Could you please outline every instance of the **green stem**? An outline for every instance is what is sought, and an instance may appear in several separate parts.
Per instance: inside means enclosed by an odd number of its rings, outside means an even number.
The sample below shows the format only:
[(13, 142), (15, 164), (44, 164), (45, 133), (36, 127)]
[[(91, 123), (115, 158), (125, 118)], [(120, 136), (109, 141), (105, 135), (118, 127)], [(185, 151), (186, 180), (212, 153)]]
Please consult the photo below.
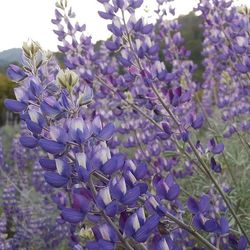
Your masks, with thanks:
[[(207, 175), (211, 180), (214, 184), (216, 188), (225, 202), (227, 206), (234, 218), (240, 229), (248, 241), (249, 242), (250, 242), (248, 237), (237, 216), (236, 213), (235, 213), (230, 201), (224, 192), (221, 188), (214, 176), (212, 174), (207, 166), (203, 160), (200, 156), (199, 152), (197, 150), (190, 139), (188, 139), (188, 143), (191, 148), (193, 151), (197, 159), (200, 163), (205, 171)], [(158, 98), (160, 102), (164, 108), (170, 116), (176, 125), (179, 127), (179, 123), (174, 115), (171, 111), (167, 106), (164, 101), (161, 97), (154, 85), (152, 85), (152, 88), (154, 92)]]
[[(206, 111), (203, 107), (198, 97), (196, 99), (198, 104), (202, 111), (205, 116), (208, 126), (210, 129), (215, 130), (215, 131), (219, 136), (220, 134), (217, 129), (216, 126), (213, 127), (209, 120), (209, 119), (208, 115)], [(227, 168), (229, 171), (229, 173), (233, 182), (235, 186), (237, 186), (237, 182), (230, 165), (227, 160), (225, 155), (223, 151), (222, 154), (222, 155)], [(218, 140), (216, 136), (215, 137), (216, 143), (218, 143)]]
[[(180, 220), (170, 213), (166, 211), (165, 216), (166, 217), (177, 224), (179, 227), (188, 232), (192, 235), (211, 250), (220, 250), (214, 246), (210, 243), (201, 235), (197, 232), (190, 226), (186, 224)], [(103, 181), (106, 182), (107, 182), (110, 180), (101, 173), (96, 171), (92, 173), (94, 174)], [(95, 189), (92, 182), (91, 186), (91, 191), (93, 188), (93, 192), (96, 193)], [(140, 201), (142, 201), (144, 204), (145, 200), (141, 197), (139, 197)]]
[[(201, 164), (204, 170), (213, 183), (225, 202), (227, 206), (234, 218), (239, 227), (244, 235), (248, 241), (249, 242), (250, 242), (246, 233), (232, 207), (230, 202), (214, 177), (199, 154), (192, 142), (188, 138), (188, 143), (189, 145), (192, 149), (197, 159)], [(154, 85), (152, 85), (152, 88), (158, 99), (164, 108), (170, 116), (180, 131), (180, 127), (179, 123), (176, 118), (165, 103), (163, 99), (161, 97)], [(140, 70), (144, 70), (139, 59), (134, 50), (130, 36), (127, 27), (125, 20), (124, 13), (122, 10), (122, 15), (126, 33), (131, 51), (135, 54), (135, 58), (137, 62), (140, 69)], [(139, 109), (137, 106), (130, 102), (126, 100), (123, 100), (137, 111), (139, 112), (147, 119), (157, 127), (162, 131), (162, 127), (150, 117)], [(116, 93), (116, 90), (112, 92)]]
[(190, 233), (192, 235), (196, 238), (207, 247), (212, 250), (219, 250), (218, 248), (214, 246), (209, 242), (201, 235), (190, 226), (181, 221), (175, 217), (171, 214), (167, 212), (166, 214), (165, 212), (165, 216), (178, 225), (183, 229)]

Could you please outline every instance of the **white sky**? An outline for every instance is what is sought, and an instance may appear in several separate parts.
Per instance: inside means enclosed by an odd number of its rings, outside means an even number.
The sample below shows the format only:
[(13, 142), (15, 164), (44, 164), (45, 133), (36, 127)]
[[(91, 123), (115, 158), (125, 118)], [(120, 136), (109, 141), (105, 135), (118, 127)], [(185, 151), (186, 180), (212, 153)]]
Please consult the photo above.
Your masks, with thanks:
[[(0, 0), (0, 6), (1, 10), (0, 17), (0, 51), (16, 47), (21, 47), (23, 42), (30, 38), (40, 43), (44, 49), (57, 50), (57, 44), (58, 44), (56, 36), (52, 31), (55, 27), (51, 22), (51, 19), (54, 18), (55, 0)], [(97, 13), (98, 10), (103, 10), (102, 5), (95, 0), (69, 0), (69, 2), (76, 14), (76, 18), (80, 24), (86, 23), (87, 27), (87, 32), (93, 37), (94, 41), (107, 38), (110, 34), (106, 28), (108, 22), (100, 18)], [(195, 7), (198, 0), (175, 0), (172, 5), (176, 10), (176, 17), (180, 14), (185, 14), (192, 10)], [(145, 5), (147, 5), (150, 10), (153, 10), (155, 5), (156, 0), (144, 0)], [(250, 0), (235, 0), (236, 5), (245, 4), (250, 5)]]

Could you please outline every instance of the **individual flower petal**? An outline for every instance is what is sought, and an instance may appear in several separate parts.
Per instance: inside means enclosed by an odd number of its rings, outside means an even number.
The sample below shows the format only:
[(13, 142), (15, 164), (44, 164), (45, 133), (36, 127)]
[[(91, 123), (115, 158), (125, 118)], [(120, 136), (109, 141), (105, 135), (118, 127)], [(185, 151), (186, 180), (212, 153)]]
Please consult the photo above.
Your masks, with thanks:
[(113, 156), (112, 157), (112, 158), (107, 161), (101, 168), (101, 171), (105, 174), (111, 174), (120, 169), (123, 167), (125, 160), (125, 156), (122, 154), (117, 154)]
[(153, 28), (153, 24), (148, 24), (144, 26), (143, 26), (142, 30), (141, 30), (143, 34), (148, 34), (152, 32)]
[(51, 97), (47, 97), (41, 102), (40, 107), (43, 114), (51, 116), (56, 116), (60, 114), (61, 112), (61, 108), (59, 103), (54, 96), (49, 96)]
[(98, 138), (104, 141), (106, 141), (110, 139), (111, 139), (112, 136), (114, 132), (115, 128), (113, 124), (111, 123), (108, 124), (103, 128), (98, 136)]
[(7, 70), (7, 76), (12, 80), (18, 82), (23, 80), (28, 76), (20, 67), (13, 64), (10, 64)]
[(87, 199), (84, 195), (75, 193), (73, 193), (73, 208), (78, 210), (82, 212), (83, 213), (87, 213), (89, 211), (90, 203), (89, 199)]
[(228, 220), (224, 217), (223, 216), (220, 218), (219, 225), (219, 233), (224, 234), (228, 233), (229, 229), (229, 227)]
[(212, 149), (212, 151), (214, 154), (219, 154), (223, 152), (224, 148), (224, 144), (222, 143), (218, 144)]
[(68, 178), (65, 177), (53, 172), (45, 172), (44, 177), (47, 183), (54, 187), (58, 188), (62, 187), (66, 185), (68, 181)]
[(196, 119), (193, 119), (191, 123), (191, 126), (195, 129), (200, 129), (202, 126), (204, 122), (204, 118), (203, 114), (198, 114), (200, 115), (197, 115)]
[(104, 209), (105, 209), (107, 205), (111, 203), (112, 201), (110, 193), (109, 187), (107, 187), (100, 189), (100, 190), (97, 195), (96, 200), (96, 204), (97, 204), (99, 208)]
[(207, 195), (203, 195), (200, 200), (199, 203), (199, 208), (200, 212), (204, 213), (205, 212), (209, 210), (210, 202), (209, 196)]
[(61, 143), (51, 140), (47, 139), (40, 139), (39, 141), (39, 145), (43, 148), (42, 149), (49, 153), (54, 154), (56, 154), (63, 153), (65, 149), (65, 145)]
[(115, 51), (119, 49), (120, 45), (120, 44), (109, 40), (105, 42), (105, 44), (106, 48), (110, 50), (111, 51)]
[(98, 227), (98, 228), (101, 235), (102, 239), (107, 240), (105, 241), (115, 242), (119, 239), (118, 238), (116, 231), (108, 224), (104, 224)]
[(130, 216), (129, 217), (126, 221), (124, 228), (124, 232), (125, 236), (132, 236), (134, 235), (136, 231), (138, 231), (140, 227), (140, 223), (138, 217), (136, 213), (135, 213)]
[(28, 119), (26, 119), (27, 128), (34, 134), (40, 134), (42, 131), (42, 127), (38, 124)]
[(103, 19), (110, 20), (108, 19), (112, 20), (114, 15), (112, 14), (107, 13), (102, 11), (98, 11), (99, 16), (103, 18)]
[(116, 201), (112, 201), (111, 203), (107, 205), (105, 209), (105, 213), (110, 217), (114, 217), (116, 214), (118, 210), (118, 203)]
[(246, 250), (248, 245), (248, 243), (246, 237), (242, 236), (241, 236), (239, 240), (237, 250)]
[(199, 205), (195, 199), (191, 196), (190, 196), (187, 202), (187, 206), (190, 212), (194, 214), (197, 214), (199, 211)]
[(217, 173), (221, 173), (222, 169), (220, 164), (215, 161), (214, 157), (211, 157), (210, 165), (212, 170)]
[(160, 216), (158, 214), (154, 214), (148, 218), (147, 219), (143, 226), (136, 232), (134, 237), (136, 241), (141, 242), (145, 242), (148, 238), (151, 233), (157, 226), (160, 220)]
[(32, 79), (31, 79), (29, 83), (29, 86), (31, 91), (34, 96), (39, 97), (40, 94), (42, 93), (43, 89), (41, 84), (36, 82)]
[(171, 135), (172, 132), (170, 127), (169, 124), (165, 123), (162, 123), (162, 127), (165, 133)]
[(61, 215), (64, 220), (75, 224), (80, 222), (84, 220), (85, 214), (74, 209), (70, 208), (64, 208), (61, 213)]
[(218, 228), (218, 224), (216, 220), (214, 219), (211, 219), (207, 220), (204, 224), (204, 230), (208, 232), (215, 232)]
[(93, 121), (92, 124), (92, 129), (94, 134), (97, 135), (101, 132), (102, 128), (102, 123), (100, 117), (101, 116), (96, 116)]
[(134, 204), (140, 195), (140, 189), (139, 187), (135, 187), (133, 188), (128, 191), (127, 192), (121, 200), (122, 203), (126, 205), (130, 205)]
[(203, 224), (200, 216), (202, 216), (200, 214), (196, 214), (193, 218), (192, 223), (194, 227), (198, 230), (204, 229), (204, 225)]
[(112, 198), (114, 198), (118, 200), (119, 202), (126, 193), (127, 191), (126, 183), (124, 177), (121, 177), (119, 180), (117, 176), (117, 178), (118, 180), (113, 179), (113, 182), (116, 181), (117, 181), (114, 185), (114, 183), (111, 183), (110, 191), (112, 196)]
[(69, 177), (71, 173), (71, 169), (66, 160), (62, 159), (55, 159), (57, 172), (62, 176), (67, 177)]
[(43, 169), (47, 171), (52, 171), (56, 170), (56, 165), (55, 160), (49, 159), (45, 157), (41, 157), (39, 160), (39, 162)]
[(143, 208), (142, 207), (138, 209), (137, 209), (136, 213), (138, 217), (140, 224), (140, 226), (144, 225), (144, 224), (146, 220), (145, 212)]
[(64, 144), (68, 139), (67, 133), (64, 128), (57, 126), (50, 126), (50, 127), (49, 131), (51, 139), (57, 142)]
[(20, 142), (24, 147), (31, 148), (35, 148), (37, 146), (38, 142), (39, 141), (35, 138), (31, 136), (23, 136), (21, 137), (20, 138)]
[(79, 95), (79, 97), (77, 101), (77, 104), (80, 105), (80, 106), (89, 104), (93, 99), (94, 95), (93, 97), (94, 93), (93, 95), (93, 89), (87, 85), (86, 86), (83, 93)]
[(9, 99), (5, 99), (4, 102), (5, 107), (13, 112), (18, 113), (19, 113), (25, 110), (27, 106), (27, 105), (21, 102), (15, 100)]
[(166, 197), (167, 200), (171, 201), (175, 200), (178, 196), (180, 191), (180, 189), (179, 185), (175, 184), (172, 186), (171, 186), (165, 197)]

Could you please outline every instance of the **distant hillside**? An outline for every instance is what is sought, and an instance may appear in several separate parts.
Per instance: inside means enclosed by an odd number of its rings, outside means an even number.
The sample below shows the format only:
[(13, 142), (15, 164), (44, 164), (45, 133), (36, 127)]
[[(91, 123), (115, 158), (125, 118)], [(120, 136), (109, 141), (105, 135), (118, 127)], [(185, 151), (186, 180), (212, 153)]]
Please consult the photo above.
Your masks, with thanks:
[(14, 62), (19, 63), (21, 63), (21, 58), (22, 50), (19, 48), (14, 48), (10, 49), (0, 52), (0, 68), (6, 68), (9, 64)]

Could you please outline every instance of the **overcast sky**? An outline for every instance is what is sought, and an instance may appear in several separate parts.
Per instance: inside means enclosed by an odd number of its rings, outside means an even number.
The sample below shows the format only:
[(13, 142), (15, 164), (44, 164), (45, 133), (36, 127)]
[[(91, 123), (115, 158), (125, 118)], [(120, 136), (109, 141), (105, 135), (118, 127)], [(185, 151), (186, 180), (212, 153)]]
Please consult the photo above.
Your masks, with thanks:
[[(0, 51), (16, 47), (21, 47), (23, 42), (30, 38), (40, 43), (44, 49), (56, 50), (57, 42), (56, 36), (52, 31), (54, 27), (50, 20), (54, 17), (54, 12), (56, 0), (0, 0), (1, 11), (0, 18)], [(107, 22), (99, 17), (97, 13), (98, 10), (102, 10), (102, 5), (95, 0), (69, 0), (69, 4), (71, 5), (77, 16), (77, 20), (81, 23), (86, 23), (88, 33), (92, 36), (94, 40), (105, 39), (111, 34), (107, 32), (106, 26)], [(176, 1), (171, 5), (176, 8), (176, 17), (180, 14), (185, 14), (192, 10), (196, 5), (198, 0), (174, 0)], [(146, 6), (152, 10), (154, 9), (156, 0), (144, 0)], [(250, 0), (236, 0), (237, 5), (244, 4), (250, 5)]]

